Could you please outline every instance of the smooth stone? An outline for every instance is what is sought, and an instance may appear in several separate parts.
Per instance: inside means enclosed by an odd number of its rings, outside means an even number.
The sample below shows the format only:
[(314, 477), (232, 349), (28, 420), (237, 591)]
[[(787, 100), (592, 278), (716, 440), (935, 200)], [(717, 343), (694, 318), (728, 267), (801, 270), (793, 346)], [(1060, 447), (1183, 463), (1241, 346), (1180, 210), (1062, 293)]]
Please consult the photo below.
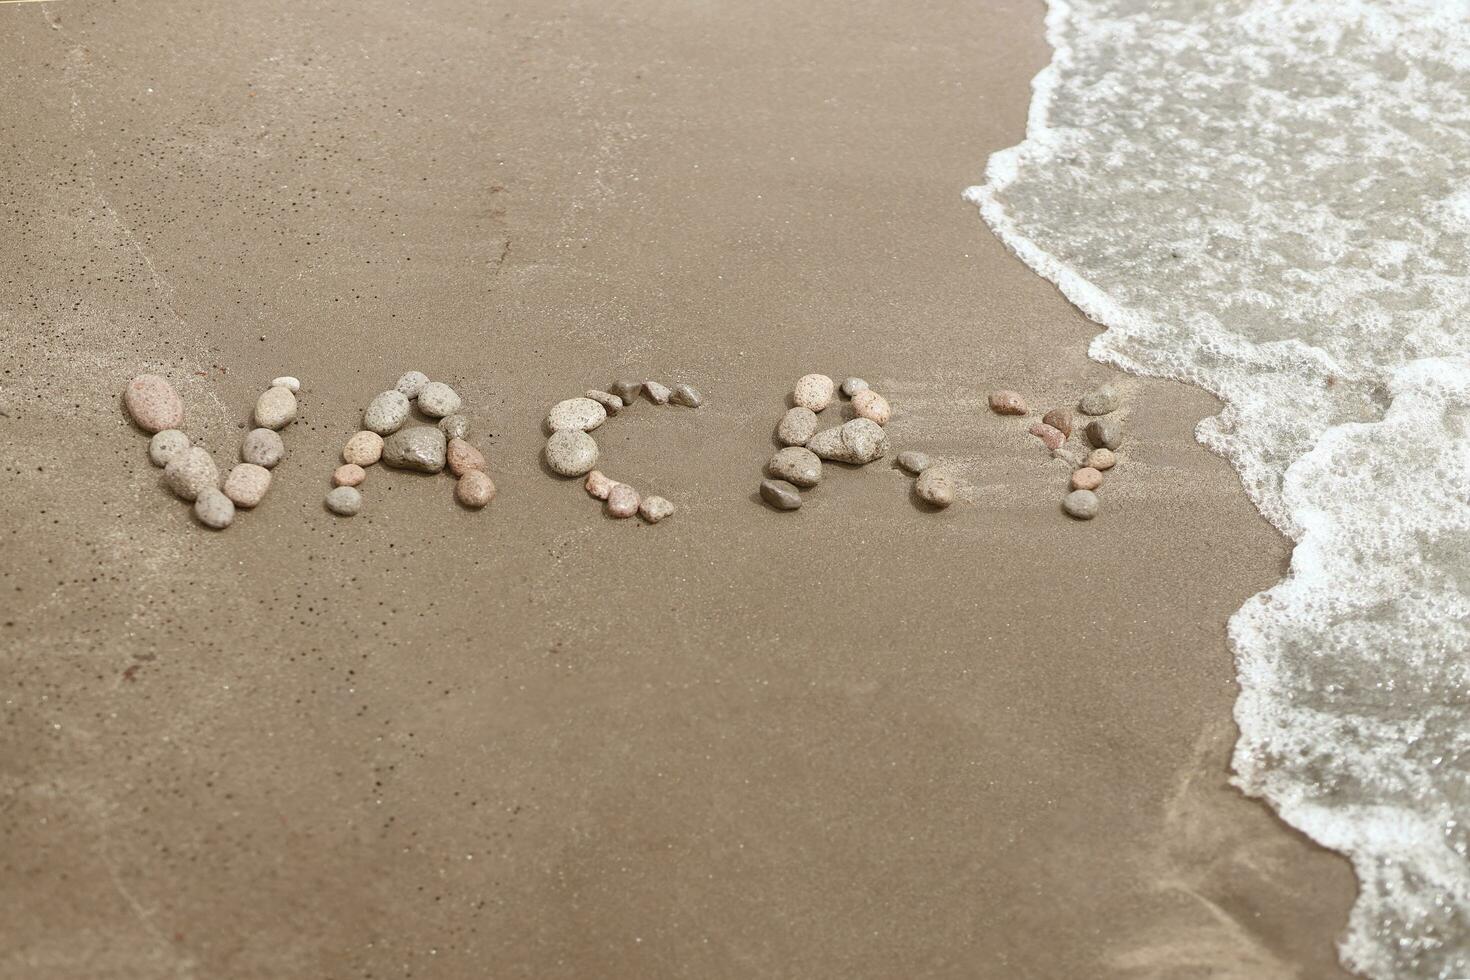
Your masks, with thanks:
[(344, 462), (366, 467), (376, 463), (383, 457), (384, 439), (376, 433), (364, 430), (360, 431), (349, 438), (342, 451), (342, 458)]
[(1117, 410), (1121, 404), (1121, 395), (1112, 384), (1104, 384), (1093, 391), (1083, 396), (1079, 403), (1079, 410), (1084, 414), (1091, 416), (1105, 415)]
[(1073, 430), (1073, 415), (1070, 409), (1064, 408), (1054, 408), (1043, 415), (1042, 422), (1058, 430), (1066, 437), (1070, 437)]
[(821, 412), (831, 403), (835, 390), (835, 384), (831, 378), (823, 374), (813, 373), (802, 376), (794, 385), (792, 397), (795, 405), (809, 409), (814, 412)]
[(673, 393), (671, 389), (657, 381), (644, 381), (643, 390), (647, 397), (656, 404), (663, 405), (668, 403)]
[(636, 490), (627, 484), (617, 483), (611, 490), (606, 502), (606, 510), (609, 516), (620, 519), (630, 517), (637, 513), (640, 503), (640, 499)]
[(325, 504), (328, 510), (341, 516), (353, 516), (359, 513), (362, 503), (362, 496), (358, 488), (347, 486), (339, 486), (329, 492), (325, 498)]
[(1071, 487), (1075, 490), (1084, 490), (1093, 491), (1100, 487), (1103, 481), (1101, 472), (1091, 467), (1083, 467), (1074, 471), (1071, 476)]
[(1093, 447), (1115, 450), (1120, 446), (1122, 435), (1122, 425), (1117, 419), (1105, 418), (1097, 418), (1088, 423), (1086, 430), (1087, 437)]
[(697, 408), (702, 404), (703, 398), (701, 394), (696, 388), (689, 384), (680, 382), (674, 385), (670, 399), (673, 404)]
[(191, 447), (191, 441), (185, 433), (176, 429), (166, 429), (154, 434), (150, 439), (148, 451), (150, 461), (156, 466), (165, 467), (175, 456)]
[(166, 483), (173, 492), (182, 499), (193, 501), (206, 489), (218, 489), (219, 473), (217, 467), (209, 453), (200, 447), (192, 447), (175, 455), (165, 467), (164, 478)]
[(879, 393), (870, 389), (857, 392), (852, 398), (853, 409), (858, 416), (872, 421), (881, 426), (886, 425), (891, 418), (892, 410), (889, 402)]
[(883, 457), (889, 450), (889, 440), (882, 427), (872, 420), (865, 418), (857, 418), (849, 421), (840, 427), (841, 438), (851, 454), (853, 463), (865, 464)]
[(285, 446), (281, 436), (276, 431), (266, 428), (256, 428), (247, 433), (242, 442), (240, 456), (242, 461), (269, 469), (278, 464), (284, 456)]
[(461, 439), (452, 439), (447, 444), (446, 455), (448, 467), (455, 476), (460, 477), (471, 471), (485, 471), (488, 465), (485, 457), (476, 447)]
[(603, 407), (608, 416), (614, 416), (623, 408), (625, 403), (620, 396), (599, 390), (593, 389), (586, 392), (584, 396), (597, 402)]
[(133, 378), (126, 387), (124, 394), (124, 405), (132, 420), (144, 431), (151, 433), (181, 428), (184, 418), (184, 409), (182, 401), (167, 380), (157, 375), (145, 374)]
[(431, 418), (442, 418), (458, 412), (462, 405), (461, 397), (446, 383), (431, 381), (424, 386), (416, 397), (419, 410)]
[(1095, 517), (1100, 505), (1097, 497), (1091, 490), (1079, 489), (1071, 492), (1065, 496), (1062, 502), (1062, 507), (1067, 514), (1079, 520), (1089, 520)]
[(203, 490), (194, 501), (194, 512), (200, 523), (212, 529), (224, 529), (232, 524), (236, 513), (235, 503), (224, 493), (213, 486)]
[(415, 399), (420, 395), (426, 385), (430, 383), (428, 376), (418, 371), (408, 371), (399, 378), (395, 385), (395, 389), (409, 399)]
[(1005, 415), (1024, 415), (1027, 411), (1027, 406), (1021, 395), (1014, 391), (1008, 390), (998, 390), (990, 394), (988, 400), (989, 406), (994, 413)]
[(445, 468), (447, 440), (437, 427), (420, 425), (406, 428), (392, 434), (383, 443), (382, 460), (386, 466), (437, 474)]
[(408, 396), (397, 390), (389, 390), (379, 394), (372, 399), (364, 411), (363, 422), (364, 429), (386, 436), (399, 430), (409, 418), (411, 406)]
[(822, 477), (821, 459), (809, 449), (797, 446), (782, 448), (769, 460), (766, 469), (769, 476), (805, 488), (817, 485)]
[(676, 509), (674, 504), (662, 496), (652, 496), (642, 499), (639, 508), (639, 515), (650, 524), (654, 524), (674, 514)]
[(1033, 424), (1029, 430), (1031, 434), (1039, 438), (1049, 449), (1054, 451), (1059, 449), (1065, 444), (1066, 435), (1056, 428), (1048, 424), (1039, 422)]
[(234, 466), (224, 481), (223, 492), (235, 505), (246, 508), (253, 508), (263, 499), (271, 484), (271, 471), (265, 467), (247, 462), (243, 462)]
[(596, 499), (606, 500), (612, 489), (617, 483), (598, 470), (592, 470), (587, 476), (584, 486), (588, 493)]
[(296, 418), (298, 406), (296, 396), (290, 389), (283, 386), (272, 386), (259, 396), (255, 407), (254, 416), (257, 426), (279, 431)]
[(798, 488), (785, 480), (768, 479), (762, 481), (760, 485), (760, 493), (762, 498), (773, 507), (779, 510), (795, 510), (800, 508), (802, 502)]
[(868, 383), (863, 379), (856, 377), (848, 377), (842, 382), (840, 387), (843, 394), (849, 398), (851, 398), (859, 392), (870, 389)]
[(335, 469), (332, 475), (332, 482), (334, 486), (358, 487), (366, 480), (366, 470), (357, 464), (345, 463)]
[(457, 500), (466, 507), (477, 509), (488, 505), (496, 494), (496, 488), (488, 475), (481, 470), (470, 470), (461, 475), (456, 483), (455, 494)]
[(584, 475), (595, 466), (599, 453), (597, 445), (591, 436), (579, 429), (555, 431), (548, 440), (545, 449), (545, 459), (548, 466), (559, 475), (572, 477)]
[(271, 381), (271, 386), (277, 386), (284, 387), (295, 393), (299, 393), (301, 387), (301, 383), (299, 379), (293, 376), (282, 376), (276, 378)]
[(923, 500), (933, 506), (943, 508), (953, 503), (956, 496), (956, 484), (954, 478), (942, 469), (929, 468), (917, 477), (914, 488), (917, 495)]
[(612, 394), (620, 398), (624, 406), (631, 406), (636, 398), (642, 391), (643, 383), (639, 381), (631, 381), (623, 380), (614, 382), (608, 389)]
[(549, 428), (553, 431), (569, 430), (592, 431), (601, 425), (607, 418), (607, 412), (604, 406), (589, 397), (578, 397), (561, 401), (554, 405), (549, 412), (546, 421)]
[(442, 419), (438, 422), (438, 426), (448, 439), (466, 439), (471, 430), (471, 424), (469, 418), (462, 414), (453, 414)]
[(1092, 451), (1086, 459), (1086, 465), (1100, 471), (1104, 471), (1113, 467), (1116, 462), (1116, 456), (1110, 449), (1100, 448)]
[(784, 444), (790, 446), (804, 446), (815, 435), (818, 425), (818, 418), (812, 410), (804, 407), (793, 407), (784, 414), (777, 427), (777, 438)]
[(916, 451), (905, 451), (896, 458), (899, 466), (908, 472), (916, 476), (921, 474), (933, 465), (933, 461), (927, 454)]

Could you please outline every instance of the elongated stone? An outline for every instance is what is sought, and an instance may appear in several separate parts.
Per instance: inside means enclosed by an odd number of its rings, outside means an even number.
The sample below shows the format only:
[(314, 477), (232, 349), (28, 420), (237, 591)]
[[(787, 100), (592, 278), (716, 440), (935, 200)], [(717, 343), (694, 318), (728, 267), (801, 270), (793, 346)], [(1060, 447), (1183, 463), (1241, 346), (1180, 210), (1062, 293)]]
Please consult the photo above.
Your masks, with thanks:
[(124, 405), (133, 421), (146, 432), (155, 433), (169, 429), (178, 429), (183, 425), (184, 415), (183, 403), (168, 381), (159, 375), (144, 374), (131, 379), (124, 393)]
[(437, 474), (444, 469), (446, 460), (446, 440), (443, 433), (436, 427), (420, 425), (401, 429), (384, 440), (382, 460), (386, 466)]
[(779, 510), (795, 510), (800, 508), (802, 501), (798, 488), (787, 481), (774, 479), (762, 480), (760, 487), (760, 493), (763, 499), (772, 507)]
[(822, 475), (821, 459), (808, 449), (796, 445), (779, 450), (766, 465), (767, 473), (773, 478), (786, 481), (800, 487), (812, 487), (820, 482)]

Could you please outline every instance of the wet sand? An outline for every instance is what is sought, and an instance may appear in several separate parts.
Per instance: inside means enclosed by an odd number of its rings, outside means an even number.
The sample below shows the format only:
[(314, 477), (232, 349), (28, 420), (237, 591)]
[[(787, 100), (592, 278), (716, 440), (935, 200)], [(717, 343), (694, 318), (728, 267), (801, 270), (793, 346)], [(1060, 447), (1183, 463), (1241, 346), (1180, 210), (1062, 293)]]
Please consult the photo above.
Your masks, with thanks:
[[(600, 3), (106, 4), (72, 1), (0, 7), (0, 50), (13, 98), (0, 103), (6, 235), (0, 238), (0, 513), (5, 723), (0, 732), (1, 975), (35, 977), (1327, 977), (1353, 890), (1350, 870), (1227, 787), (1234, 685), (1224, 621), (1284, 569), (1288, 548), (1190, 432), (1215, 402), (1181, 385), (1126, 378), (1129, 436), (1095, 522), (1076, 525), (1057, 512), (1067, 474), (1018, 423), (984, 411), (985, 391), (1010, 385), (1044, 410), (1115, 374), (1084, 357), (1093, 326), (1003, 250), (961, 196), (991, 152), (1021, 138), (1032, 75), (1047, 59), (1037, 3)], [(894, 401), (893, 443), (937, 455), (974, 484), (972, 499), (929, 515), (888, 463), (830, 472), (798, 514), (773, 513), (752, 499), (791, 381), (807, 371), (862, 375)], [(224, 534), (206, 532), (165, 492), (117, 398), (129, 376), (164, 372), (185, 396), (191, 434), (231, 460), (258, 389), (281, 372), (303, 378), (303, 410), (267, 501)], [(362, 517), (340, 521), (320, 506), (338, 450), (369, 398), (413, 367), (463, 392), (501, 495), (484, 514), (458, 509), (448, 479), (374, 470)], [(708, 397), (697, 412), (639, 405), (599, 430), (606, 471), (680, 505), (660, 527), (607, 520), (581, 490), (542, 471), (540, 419), (550, 403), (627, 374), (693, 381)]]

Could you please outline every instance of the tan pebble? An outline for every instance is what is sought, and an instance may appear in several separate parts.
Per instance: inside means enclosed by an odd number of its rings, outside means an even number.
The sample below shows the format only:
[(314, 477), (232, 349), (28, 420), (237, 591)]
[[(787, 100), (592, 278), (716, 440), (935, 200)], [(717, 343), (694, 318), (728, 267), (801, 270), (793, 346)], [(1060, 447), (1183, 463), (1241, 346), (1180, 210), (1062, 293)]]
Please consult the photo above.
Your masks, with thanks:
[(1066, 441), (1066, 436), (1059, 430), (1052, 426), (1045, 423), (1035, 423), (1030, 428), (1030, 433), (1036, 436), (1050, 449), (1054, 451), (1060, 449)]
[(946, 507), (954, 502), (956, 495), (956, 481), (946, 471), (935, 468), (929, 468), (919, 475), (915, 482), (914, 488), (917, 495), (932, 506), (940, 508)]
[(994, 413), (1005, 415), (1024, 415), (1027, 411), (1026, 403), (1018, 393), (1010, 390), (998, 390), (989, 395), (989, 406)]
[(129, 382), (124, 394), (124, 404), (132, 420), (146, 432), (155, 433), (170, 429), (177, 429), (183, 425), (184, 413), (182, 401), (167, 380), (159, 376), (150, 374), (137, 376)]
[(866, 418), (880, 425), (886, 425), (891, 418), (891, 407), (888, 401), (879, 393), (870, 389), (865, 389), (857, 392), (852, 396), (851, 403), (856, 414), (860, 417)]
[(343, 486), (358, 487), (365, 481), (366, 473), (362, 466), (351, 463), (345, 463), (337, 468), (333, 473), (332, 478), (333, 485), (339, 487)]
[(294, 420), (297, 414), (297, 399), (290, 389), (283, 386), (274, 386), (267, 389), (257, 400), (254, 416), (257, 426), (278, 431)]
[(1085, 460), (1087, 466), (1100, 471), (1108, 470), (1116, 464), (1116, 456), (1110, 449), (1100, 448), (1092, 451)]
[(463, 439), (455, 438), (448, 442), (446, 452), (447, 464), (452, 473), (457, 476), (461, 476), (470, 471), (484, 471), (487, 467), (487, 461), (481, 452)]
[(203, 490), (196, 499), (194, 505), (195, 515), (202, 524), (213, 529), (223, 529), (231, 525), (235, 516), (235, 505), (227, 496), (218, 489), (210, 487)]
[(165, 468), (164, 475), (165, 482), (176, 495), (185, 500), (194, 501), (205, 489), (217, 489), (219, 480), (218, 470), (210, 454), (202, 448), (196, 446), (182, 451), (173, 456)]
[(667, 517), (671, 516), (675, 511), (675, 506), (665, 498), (658, 496), (650, 496), (643, 499), (639, 508), (640, 515), (650, 524), (655, 524)]
[(1042, 422), (1062, 432), (1065, 437), (1070, 437), (1073, 430), (1073, 416), (1071, 410), (1066, 408), (1054, 408), (1043, 415)]
[(832, 379), (826, 375), (813, 373), (805, 375), (796, 382), (793, 392), (793, 401), (796, 406), (806, 408), (814, 412), (821, 412), (831, 403), (836, 387)]
[(613, 487), (617, 485), (617, 481), (612, 480), (598, 470), (593, 470), (588, 474), (585, 485), (587, 492), (596, 499), (603, 500), (607, 499)]
[(1096, 490), (1103, 482), (1102, 474), (1097, 469), (1090, 467), (1083, 467), (1073, 472), (1071, 476), (1071, 487), (1075, 490)]
[(488, 504), (495, 496), (496, 488), (488, 475), (480, 470), (468, 470), (462, 474), (456, 484), (455, 493), (456, 498), (462, 505), (472, 508), (481, 508)]
[(232, 468), (223, 485), (223, 492), (237, 507), (252, 508), (259, 504), (269, 488), (271, 481), (271, 471), (263, 466), (246, 462), (242, 462)]
[(364, 430), (357, 433), (348, 440), (342, 451), (342, 459), (347, 463), (365, 467), (377, 463), (381, 458), (384, 442), (383, 437), (375, 432)]
[(640, 502), (639, 496), (636, 490), (627, 484), (617, 483), (611, 490), (608, 496), (606, 506), (607, 513), (614, 518), (625, 518), (633, 516), (638, 511)]

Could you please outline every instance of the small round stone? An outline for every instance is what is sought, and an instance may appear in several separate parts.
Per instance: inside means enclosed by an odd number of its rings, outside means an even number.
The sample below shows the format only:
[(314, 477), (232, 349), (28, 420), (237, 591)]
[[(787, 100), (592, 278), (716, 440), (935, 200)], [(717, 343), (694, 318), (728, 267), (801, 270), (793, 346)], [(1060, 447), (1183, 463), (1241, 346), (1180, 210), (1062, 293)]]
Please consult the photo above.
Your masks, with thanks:
[(280, 430), (296, 418), (298, 405), (295, 395), (290, 389), (283, 386), (272, 386), (259, 396), (257, 401), (254, 414), (256, 425), (273, 430)]
[(165, 429), (153, 435), (150, 441), (148, 451), (150, 461), (156, 466), (165, 467), (178, 454), (190, 448), (191, 442), (186, 434), (176, 429)]
[(786, 481), (799, 487), (808, 488), (818, 484), (822, 476), (821, 460), (816, 454), (805, 448), (796, 445), (779, 450), (769, 461), (766, 468), (768, 475), (776, 479)]
[(408, 396), (395, 389), (380, 393), (371, 400), (364, 412), (363, 423), (365, 429), (386, 436), (399, 430), (409, 418), (411, 406)]
[(623, 408), (625, 404), (620, 396), (599, 390), (593, 389), (586, 392), (585, 397), (589, 398), (603, 406), (608, 416), (614, 416)]
[(896, 458), (900, 467), (906, 471), (916, 476), (922, 473), (933, 465), (933, 461), (927, 454), (917, 451), (905, 451)]
[(853, 411), (860, 417), (869, 419), (881, 426), (886, 425), (891, 418), (892, 411), (889, 402), (879, 393), (870, 389), (857, 392), (852, 398)]
[(599, 453), (597, 445), (591, 436), (580, 430), (572, 429), (554, 432), (548, 440), (545, 449), (545, 459), (549, 467), (560, 476), (572, 477), (584, 475), (595, 466)]
[(1066, 437), (1070, 437), (1073, 430), (1073, 415), (1070, 409), (1064, 408), (1055, 408), (1045, 413), (1041, 422), (1058, 430)]
[(233, 522), (235, 515), (235, 505), (228, 496), (216, 488), (212, 487), (203, 490), (194, 501), (194, 512), (198, 520), (207, 527), (214, 529), (225, 529)]
[(811, 409), (799, 406), (790, 409), (784, 414), (777, 427), (777, 438), (784, 444), (790, 446), (804, 446), (816, 433), (818, 425), (817, 416)]
[(673, 404), (697, 408), (702, 404), (703, 400), (702, 394), (692, 385), (683, 382), (674, 384), (670, 400)]
[(644, 381), (643, 386), (643, 391), (654, 404), (664, 405), (668, 403), (673, 394), (672, 389), (656, 381)]
[(760, 487), (760, 493), (763, 499), (774, 508), (780, 510), (795, 510), (800, 508), (802, 502), (798, 488), (787, 481), (772, 479), (762, 480)]
[(462, 404), (460, 396), (447, 384), (431, 381), (424, 385), (416, 397), (418, 409), (430, 418), (441, 418), (458, 412)]
[(644, 384), (640, 381), (620, 380), (610, 385), (608, 391), (619, 398), (622, 402), (624, 407), (631, 406), (642, 390)]
[(1091, 467), (1083, 467), (1074, 471), (1071, 476), (1071, 485), (1074, 490), (1083, 490), (1094, 491), (1101, 486), (1103, 479), (1101, 472)]
[(612, 489), (617, 483), (598, 470), (593, 470), (588, 474), (584, 485), (587, 492), (596, 499), (606, 500)]
[(956, 484), (954, 478), (942, 469), (930, 468), (919, 475), (914, 485), (915, 492), (921, 499), (932, 506), (941, 508), (946, 507), (954, 502), (956, 494)]
[(988, 400), (989, 406), (994, 413), (1005, 415), (1024, 415), (1027, 411), (1026, 403), (1020, 394), (1011, 390), (998, 390), (990, 394)]
[(328, 510), (342, 516), (353, 516), (359, 513), (362, 503), (362, 496), (358, 488), (347, 486), (339, 486), (329, 492), (325, 498), (325, 504)]
[(132, 379), (125, 390), (124, 405), (133, 421), (146, 432), (153, 433), (181, 427), (184, 419), (183, 403), (167, 380), (157, 375), (145, 374)]
[(408, 371), (399, 378), (395, 385), (395, 389), (409, 399), (414, 399), (418, 397), (426, 385), (430, 383), (428, 376), (418, 371)]
[(353, 435), (343, 447), (342, 456), (344, 462), (366, 467), (377, 463), (382, 456), (384, 444), (383, 437), (373, 432), (364, 430)]
[(284, 456), (285, 446), (281, 436), (276, 431), (266, 428), (256, 428), (247, 433), (242, 442), (240, 454), (242, 461), (269, 469), (277, 465)]
[(448, 467), (455, 476), (462, 476), (471, 471), (483, 471), (487, 469), (487, 462), (483, 454), (476, 447), (461, 439), (453, 439), (448, 442), (446, 453)]
[(164, 478), (166, 483), (173, 492), (182, 499), (192, 501), (207, 489), (218, 489), (219, 475), (216, 465), (208, 452), (198, 447), (192, 447), (175, 455), (165, 467)]
[(1089, 441), (1093, 447), (1115, 450), (1120, 446), (1122, 435), (1122, 424), (1115, 418), (1097, 418), (1089, 422), (1086, 428), (1086, 433)]
[(1099, 502), (1096, 494), (1089, 490), (1079, 489), (1071, 492), (1064, 497), (1062, 504), (1064, 511), (1069, 515), (1080, 520), (1089, 520), (1096, 516), (1099, 506)]
[(1086, 395), (1079, 401), (1079, 410), (1084, 414), (1091, 416), (1105, 415), (1117, 410), (1121, 404), (1121, 395), (1113, 385), (1105, 384)]
[(635, 489), (627, 484), (617, 483), (611, 490), (606, 502), (606, 510), (609, 516), (620, 519), (630, 517), (638, 512), (640, 501), (639, 495)]
[(387, 437), (383, 442), (382, 461), (386, 466), (437, 474), (444, 469), (446, 461), (447, 440), (442, 432), (436, 427), (420, 425), (402, 429)]
[(1031, 434), (1037, 437), (1050, 449), (1054, 451), (1059, 449), (1065, 444), (1066, 438), (1065, 434), (1051, 425), (1039, 422), (1033, 424), (1029, 430)]
[(676, 508), (670, 501), (660, 496), (651, 496), (643, 499), (640, 504), (639, 512), (643, 519), (651, 524), (655, 524), (674, 513)]
[(805, 375), (796, 382), (793, 391), (793, 401), (796, 406), (807, 408), (814, 412), (821, 412), (831, 403), (835, 390), (835, 384), (831, 378), (822, 374), (814, 373)]
[(552, 407), (548, 414), (546, 422), (549, 428), (554, 431), (568, 430), (593, 431), (607, 419), (607, 410), (598, 402), (586, 396), (562, 400)]
[(471, 424), (469, 418), (462, 414), (453, 414), (440, 420), (438, 426), (448, 439), (466, 439), (471, 431)]
[(299, 379), (293, 376), (282, 376), (276, 378), (271, 381), (271, 386), (277, 386), (284, 387), (295, 393), (299, 393), (301, 387), (301, 383)]
[(1086, 459), (1086, 465), (1099, 471), (1104, 471), (1113, 467), (1116, 462), (1116, 456), (1110, 449), (1100, 448), (1092, 451)]
[(841, 384), (841, 392), (850, 399), (859, 392), (870, 389), (868, 383), (863, 379), (856, 377), (847, 377)]
[(345, 463), (335, 469), (332, 475), (332, 482), (334, 486), (340, 487), (344, 486), (351, 487), (358, 487), (366, 480), (366, 471), (359, 464)]
[(490, 477), (481, 470), (470, 470), (461, 475), (456, 483), (455, 494), (457, 500), (464, 506), (476, 509), (484, 507), (495, 497), (496, 489)]
[(223, 483), (223, 492), (237, 507), (252, 508), (258, 505), (264, 497), (271, 483), (271, 470), (245, 461), (233, 467)]

